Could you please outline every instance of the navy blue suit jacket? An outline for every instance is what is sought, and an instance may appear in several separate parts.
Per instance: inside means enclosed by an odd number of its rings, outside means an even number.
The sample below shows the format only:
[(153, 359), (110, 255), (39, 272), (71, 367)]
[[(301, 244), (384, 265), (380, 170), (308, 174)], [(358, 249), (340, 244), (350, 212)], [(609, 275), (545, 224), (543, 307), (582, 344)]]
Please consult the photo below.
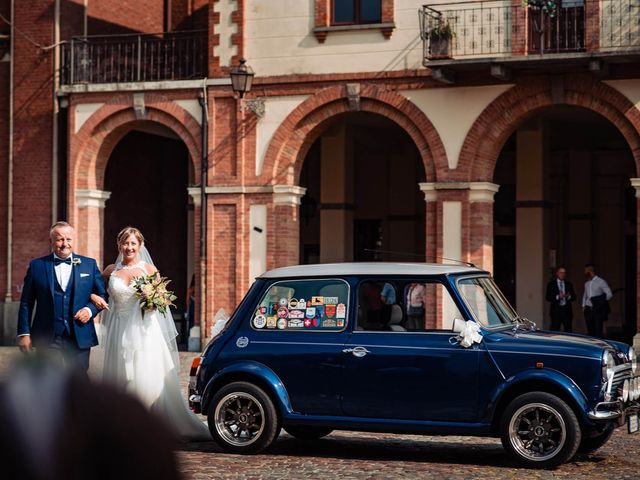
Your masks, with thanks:
[[(54, 305), (54, 288), (56, 280), (54, 268), (54, 256), (51, 254), (44, 257), (38, 258), (31, 261), (24, 280), (19, 311), (17, 335), (30, 334), (33, 342), (34, 346), (47, 346), (53, 341), (55, 320)], [(91, 302), (90, 295), (94, 293), (107, 300), (107, 295), (101, 274), (94, 259), (73, 253), (74, 262), (77, 258), (81, 263), (72, 265), (72, 273), (74, 282), (72, 296), (72, 318), (82, 307), (88, 307), (92, 313), (92, 319), (85, 324), (76, 320), (71, 321), (77, 344), (79, 348), (89, 348), (98, 344), (97, 337), (93, 320), (98, 311), (97, 307)], [(35, 315), (31, 321), (35, 303)]]

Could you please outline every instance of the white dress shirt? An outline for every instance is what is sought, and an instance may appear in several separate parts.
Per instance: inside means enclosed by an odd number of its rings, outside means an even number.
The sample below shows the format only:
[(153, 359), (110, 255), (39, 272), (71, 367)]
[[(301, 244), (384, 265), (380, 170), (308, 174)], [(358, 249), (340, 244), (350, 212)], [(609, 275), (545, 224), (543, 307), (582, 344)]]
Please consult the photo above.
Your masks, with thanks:
[(557, 282), (557, 284), (559, 293), (556, 297), (557, 300), (559, 300), (559, 305), (564, 307), (567, 303), (567, 299), (565, 298), (561, 298), (560, 295), (566, 293), (564, 280), (560, 280), (558, 277)]
[[(55, 275), (58, 282), (62, 290), (66, 292), (67, 287), (72, 273), (73, 266), (69, 264), (65, 263), (60, 263), (54, 266)], [(54, 254), (54, 259), (65, 260), (61, 258)], [(72, 254), (68, 257), (72, 262), (73, 260)]]
[(593, 278), (585, 283), (585, 287), (583, 296), (582, 307), (593, 307), (591, 300), (592, 296), (593, 297), (599, 296), (604, 294), (606, 296), (606, 300), (609, 301), (612, 297), (612, 293), (610, 288), (605, 280), (598, 276), (594, 276)]

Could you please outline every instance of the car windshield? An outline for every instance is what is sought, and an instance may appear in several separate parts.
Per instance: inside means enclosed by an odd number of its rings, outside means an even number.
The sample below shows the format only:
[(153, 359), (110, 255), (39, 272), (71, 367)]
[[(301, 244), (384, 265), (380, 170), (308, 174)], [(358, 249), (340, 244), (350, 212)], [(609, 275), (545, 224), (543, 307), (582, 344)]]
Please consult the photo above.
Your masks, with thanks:
[(490, 327), (511, 326), (518, 319), (518, 315), (506, 300), (491, 278), (487, 277), (477, 277), (473, 278), (463, 278), (458, 281), (458, 288), (463, 298), (475, 317), (483, 326)]

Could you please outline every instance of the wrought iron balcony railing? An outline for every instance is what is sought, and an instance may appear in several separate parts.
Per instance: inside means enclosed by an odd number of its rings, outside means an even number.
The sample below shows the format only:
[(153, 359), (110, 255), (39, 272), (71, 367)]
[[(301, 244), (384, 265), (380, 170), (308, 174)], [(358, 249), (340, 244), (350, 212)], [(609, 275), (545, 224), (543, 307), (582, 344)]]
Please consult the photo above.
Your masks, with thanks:
[(493, 57), (589, 51), (601, 52), (640, 49), (640, 0), (531, 0), (516, 4), (511, 0), (481, 0), (424, 5), (420, 13), (420, 25), (424, 48), (424, 61), (448, 58), (460, 59), (478, 57)]
[(189, 32), (175, 32), (156, 34), (93, 36), (74, 38), (61, 47), (61, 81), (62, 85), (180, 80), (204, 78), (207, 73), (208, 62), (207, 47), (207, 31), (193, 31)]

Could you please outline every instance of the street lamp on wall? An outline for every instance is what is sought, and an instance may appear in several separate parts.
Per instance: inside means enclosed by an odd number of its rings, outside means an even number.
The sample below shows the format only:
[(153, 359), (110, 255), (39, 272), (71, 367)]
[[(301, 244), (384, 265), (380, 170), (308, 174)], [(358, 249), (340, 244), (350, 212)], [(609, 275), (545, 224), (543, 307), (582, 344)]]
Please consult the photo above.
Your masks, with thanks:
[(246, 64), (246, 60), (243, 58), (239, 60), (239, 65), (231, 69), (230, 74), (233, 92), (238, 94), (241, 99), (243, 98), (244, 94), (251, 90), (254, 75), (254, 71), (250, 66)]
[(233, 92), (238, 94), (241, 103), (240, 104), (241, 111), (248, 110), (252, 112), (259, 118), (263, 117), (265, 113), (265, 104), (264, 99), (260, 98), (248, 99), (249, 100), (243, 98), (245, 94), (251, 91), (253, 79), (255, 74), (252, 68), (246, 64), (246, 59), (240, 59), (239, 65), (231, 69), (230, 74)]

